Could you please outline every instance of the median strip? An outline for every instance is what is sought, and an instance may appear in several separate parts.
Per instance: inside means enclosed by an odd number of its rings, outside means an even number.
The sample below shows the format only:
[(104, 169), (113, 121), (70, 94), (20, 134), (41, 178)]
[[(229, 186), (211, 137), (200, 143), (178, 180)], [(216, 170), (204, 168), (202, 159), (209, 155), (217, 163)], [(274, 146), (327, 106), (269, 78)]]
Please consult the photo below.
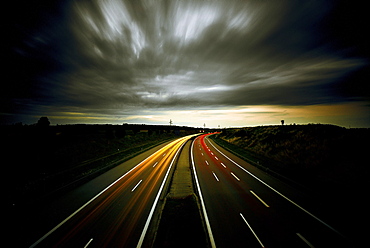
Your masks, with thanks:
[(136, 247), (139, 248), (143, 245), (144, 239), (147, 232), (152, 218), (161, 194), (165, 186), (165, 184), (170, 173), (171, 169), (173, 165), (176, 160), (179, 153), (186, 142), (183, 142), (176, 152), (167, 170), (164, 178), (162, 182), (160, 187), (153, 204), (146, 222), (142, 232), (140, 236), (140, 238)]
[(207, 243), (206, 229), (203, 225), (199, 207), (198, 198), (194, 192), (191, 172), (189, 166), (189, 153), (190, 143), (187, 143), (180, 154), (176, 164), (176, 169), (174, 172), (171, 182), (170, 190), (166, 197), (156, 234), (152, 248), (161, 247), (178, 247), (179, 245), (183, 247), (210, 247)]

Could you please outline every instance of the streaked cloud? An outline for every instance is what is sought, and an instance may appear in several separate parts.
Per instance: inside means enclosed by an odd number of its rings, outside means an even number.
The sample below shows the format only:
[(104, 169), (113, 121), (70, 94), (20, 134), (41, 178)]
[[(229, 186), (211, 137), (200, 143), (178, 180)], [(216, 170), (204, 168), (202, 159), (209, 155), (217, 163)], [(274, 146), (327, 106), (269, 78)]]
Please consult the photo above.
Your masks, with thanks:
[[(21, 7), (13, 25), (16, 35), (11, 46), (11, 71), (16, 71), (15, 66), (25, 73), (14, 76), (2, 95), (2, 116), (8, 118), (13, 115), (22, 116), (64, 114), (56, 115), (59, 121), (65, 116), (65, 123), (76, 117), (73, 113), (85, 113), (80, 119), (94, 117), (94, 121), (105, 120), (113, 122), (123, 119), (132, 121), (147, 120), (159, 123), (165, 111), (196, 111), (194, 123), (201, 122), (201, 113), (212, 119), (211, 111), (227, 111), (219, 114), (226, 116), (242, 106), (296, 106), (341, 105), (355, 101), (365, 105), (369, 102), (368, 86), (362, 81), (368, 74), (369, 63), (366, 36), (356, 36), (353, 30), (361, 30), (362, 20), (356, 19), (358, 13), (342, 7), (348, 5), (358, 10), (357, 6), (335, 1), (319, 2), (283, 1), (273, 2), (249, 1), (158, 1), (146, 0), (140, 1), (109, 0), (105, 1), (68, 1), (63, 4), (48, 3), (32, 12)], [(343, 17), (352, 28), (341, 26)], [(234, 123), (242, 123), (238, 116), (234, 115)]]

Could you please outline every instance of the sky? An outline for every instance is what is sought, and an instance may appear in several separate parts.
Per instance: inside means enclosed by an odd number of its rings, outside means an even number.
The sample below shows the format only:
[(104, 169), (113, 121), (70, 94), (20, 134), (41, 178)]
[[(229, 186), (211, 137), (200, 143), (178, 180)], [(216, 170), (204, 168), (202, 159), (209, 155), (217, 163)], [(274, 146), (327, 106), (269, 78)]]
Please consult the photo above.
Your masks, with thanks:
[(369, 17), (367, 9), (361, 1), (307, 1), (295, 0), (223, 1), (159, 0), (127, 1), (123, 0), (37, 1), (10, 2), (5, 25), (5, 55), (6, 63), (0, 92), (0, 124), (9, 124), (20, 122), (27, 124), (36, 123), (41, 116), (47, 116), (52, 124), (72, 124), (76, 123), (119, 124), (125, 123), (169, 125), (170, 119), (174, 125), (217, 127), (232, 127), (280, 124), (282, 119), (287, 124), (325, 123), (349, 127), (370, 127), (369, 48)]

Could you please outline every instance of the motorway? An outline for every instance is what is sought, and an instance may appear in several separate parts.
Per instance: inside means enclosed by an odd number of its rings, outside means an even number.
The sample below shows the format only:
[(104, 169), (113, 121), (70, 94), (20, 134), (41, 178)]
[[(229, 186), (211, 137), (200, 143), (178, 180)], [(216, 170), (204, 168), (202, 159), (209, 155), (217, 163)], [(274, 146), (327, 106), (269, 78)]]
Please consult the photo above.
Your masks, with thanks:
[(165, 188), (168, 181), (171, 170), (182, 146), (191, 138), (191, 135), (178, 139), (170, 143), (143, 160), (110, 184), (54, 227), (33, 243), (30, 247), (139, 247), (142, 245), (150, 223), (159, 200)]
[(195, 175), (198, 192), (206, 223), (207, 228), (213, 247), (320, 247), (353, 247), (344, 236), (305, 206), (305, 199), (300, 193), (266, 174), (221, 148), (204, 135), (196, 138), (192, 144), (191, 153), (192, 168)]
[[(212, 247), (352, 247), (348, 240), (329, 223), (323, 214), (311, 207), (316, 203), (301, 192), (257, 169), (214, 143), (204, 134), (194, 139), (191, 146), (190, 159), (196, 188), (210, 241)], [(61, 199), (46, 204), (37, 211), (31, 209), (18, 217), (19, 221), (14, 221), (15, 233), (19, 240), (14, 240), (13, 245), (22, 247), (147, 247), (146, 238), (159, 205), (169, 183), (169, 179), (182, 147), (192, 136), (186, 136), (161, 147), (151, 150), (117, 167), (80, 187)], [(15, 244), (24, 239), (23, 245)]]

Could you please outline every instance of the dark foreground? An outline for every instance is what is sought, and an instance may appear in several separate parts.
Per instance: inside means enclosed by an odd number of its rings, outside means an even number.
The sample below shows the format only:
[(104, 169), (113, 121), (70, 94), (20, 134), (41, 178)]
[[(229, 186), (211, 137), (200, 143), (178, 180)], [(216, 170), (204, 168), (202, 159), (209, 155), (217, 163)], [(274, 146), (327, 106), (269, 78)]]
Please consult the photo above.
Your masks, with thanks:
[(153, 247), (198, 247), (200, 248), (207, 247), (207, 238), (204, 232), (201, 216), (198, 207), (196, 197), (194, 194), (183, 199), (174, 199), (168, 198), (166, 201), (161, 218), (155, 242)]

